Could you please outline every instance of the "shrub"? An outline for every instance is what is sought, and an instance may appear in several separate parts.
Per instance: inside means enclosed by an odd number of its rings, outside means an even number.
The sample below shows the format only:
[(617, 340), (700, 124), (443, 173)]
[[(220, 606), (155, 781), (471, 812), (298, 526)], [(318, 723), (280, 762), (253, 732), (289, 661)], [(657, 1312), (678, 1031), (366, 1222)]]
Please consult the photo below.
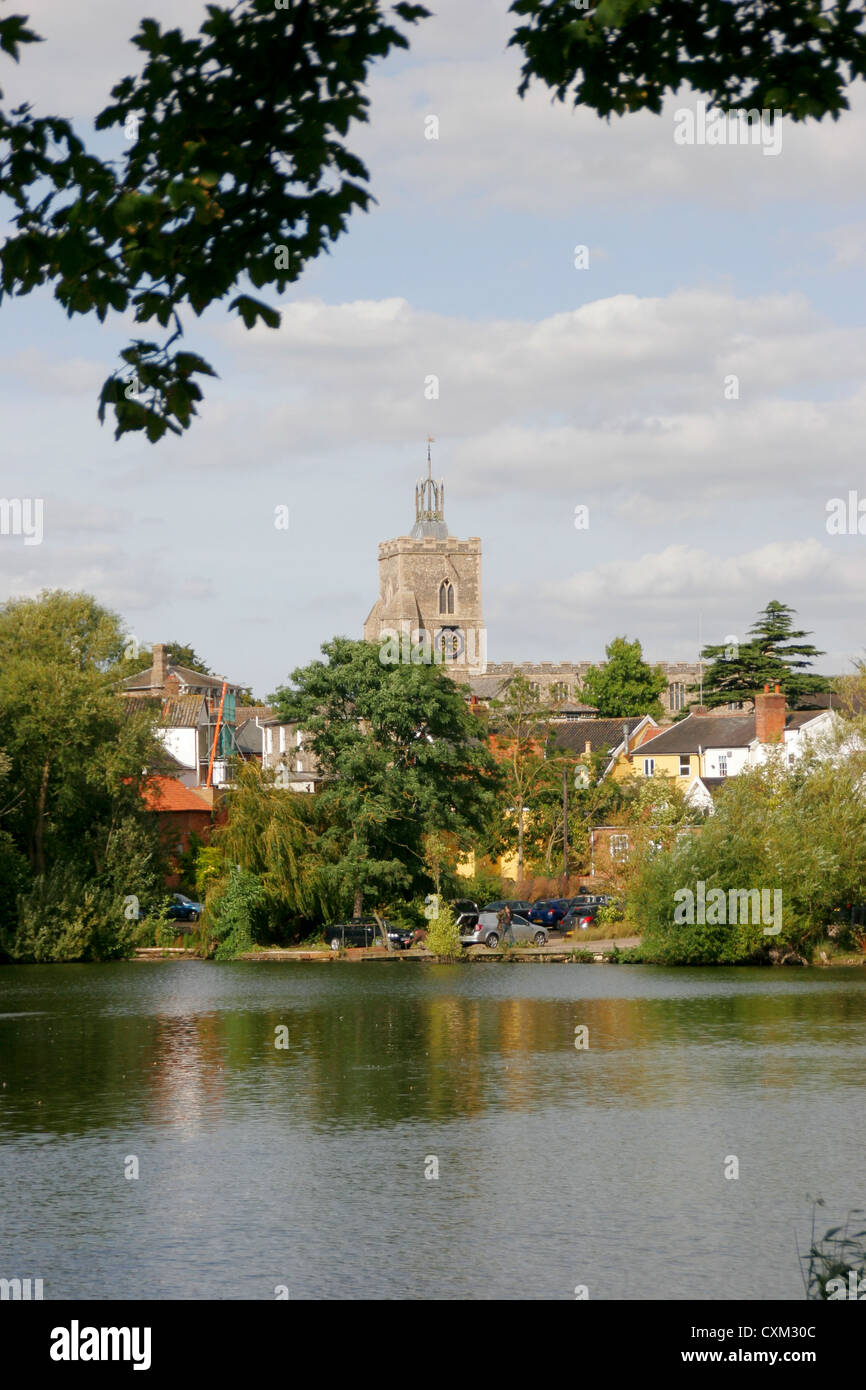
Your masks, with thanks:
[(35, 879), (29, 891), (18, 899), (18, 927), (8, 946), (9, 954), (16, 960), (39, 962), (103, 961), (131, 956), (135, 943), (135, 924), (125, 916), (123, 899), (97, 883), (83, 881), (75, 869), (67, 865), (56, 865), (49, 873)]
[(450, 905), (440, 899), (438, 915), (429, 921), (427, 930), (426, 947), (433, 954), (451, 960), (458, 958), (464, 953), (455, 917)]

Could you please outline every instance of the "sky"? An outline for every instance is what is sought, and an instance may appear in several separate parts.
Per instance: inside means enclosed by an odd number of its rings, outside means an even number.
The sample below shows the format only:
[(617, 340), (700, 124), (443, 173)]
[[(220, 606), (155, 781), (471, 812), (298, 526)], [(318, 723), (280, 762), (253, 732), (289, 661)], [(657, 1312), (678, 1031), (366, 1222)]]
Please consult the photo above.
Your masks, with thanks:
[[(781, 124), (781, 148), (676, 143), (677, 111), (694, 110), (699, 95), (683, 90), (662, 111), (603, 121), (534, 87), (522, 100), (507, 0), (427, 0), (435, 15), (411, 29), (411, 48), (372, 69), (369, 125), (354, 128), (348, 145), (367, 162), (376, 203), (282, 296), (260, 292), (283, 312), (281, 328), (247, 330), (222, 306), (185, 319), (185, 344), (215, 366), (200, 415), (183, 437), (153, 445), (97, 422), (97, 393), (133, 332), (130, 316), (70, 320), (46, 290), (0, 307), (0, 497), (43, 499), (42, 544), (0, 534), (0, 600), (57, 587), (87, 591), (120, 613), (136, 640), (190, 643), (215, 671), (265, 697), (337, 633), (357, 637), (377, 594), (377, 544), (412, 528), (415, 480), (425, 473), (428, 434), (452, 535), (482, 538), (484, 607), (490, 661), (599, 660), (614, 635), (639, 638), (650, 660), (695, 661), (702, 641), (740, 640), (769, 599), (791, 604), (823, 655), (817, 669), (842, 673), (865, 652), (866, 535), (828, 532), (832, 499), (865, 498), (866, 334), (864, 327), (866, 95), (860, 83), (838, 123)], [(64, 114), (99, 149), (91, 124), (118, 78), (138, 69), (138, 51), (128, 44), (143, 11), (126, 0), (36, 0), (18, 7), (47, 42), (26, 48), (18, 66), (0, 54), (0, 83), (8, 106), (29, 99), (39, 114)], [(149, 0), (145, 14), (194, 32), (205, 10), (194, 0)], [(438, 117), (438, 140), (425, 138), (429, 116)], [(425, 381), (436, 375), (439, 399), (427, 399)], [(278, 507), (288, 507), (288, 528), (274, 526)], [(576, 528), (576, 507), (587, 507), (588, 527)]]

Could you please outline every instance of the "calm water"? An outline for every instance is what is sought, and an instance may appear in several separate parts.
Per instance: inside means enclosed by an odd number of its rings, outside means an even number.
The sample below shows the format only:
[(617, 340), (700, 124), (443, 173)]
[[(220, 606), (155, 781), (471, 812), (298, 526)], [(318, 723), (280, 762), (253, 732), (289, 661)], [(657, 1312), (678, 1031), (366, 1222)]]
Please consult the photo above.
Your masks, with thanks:
[[(0, 977), (0, 1277), (43, 1277), (46, 1298), (271, 1298), (285, 1284), (292, 1298), (573, 1298), (576, 1284), (586, 1284), (591, 1299), (802, 1298), (794, 1241), (808, 1238), (811, 1193), (825, 1197), (821, 1231), (866, 1202), (864, 1067), (866, 1060), (866, 971), (667, 970), (644, 967), (533, 965), (424, 966), (419, 964), (227, 965), (190, 963), (4, 967)], [(739, 1180), (722, 1176), (727, 1155), (739, 1157)], [(578, 1024), (589, 1027), (589, 1050), (573, 1046)], [(280, 1025), (289, 1029), (288, 1049), (273, 1046)], [(124, 1177), (125, 1161), (138, 1158), (138, 1180)]]

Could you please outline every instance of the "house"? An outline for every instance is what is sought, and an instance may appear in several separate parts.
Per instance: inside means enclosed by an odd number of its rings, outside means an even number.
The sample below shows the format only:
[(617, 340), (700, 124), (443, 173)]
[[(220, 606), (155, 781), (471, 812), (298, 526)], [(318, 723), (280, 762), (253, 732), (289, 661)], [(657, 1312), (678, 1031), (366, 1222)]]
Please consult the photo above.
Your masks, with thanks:
[[(711, 714), (691, 715), (654, 735), (628, 755), (636, 775), (647, 777), (665, 774), (685, 789), (690, 788), (696, 779), (724, 779), (764, 762), (773, 746), (783, 748), (787, 766), (793, 765), (804, 753), (810, 740), (829, 729), (836, 717), (831, 709), (788, 711), (784, 694), (777, 685), (773, 693), (767, 688), (755, 696), (755, 713), (748, 715)], [(702, 793), (696, 789), (692, 795), (701, 799)]]
[(205, 843), (209, 842), (213, 821), (213, 791), (209, 789), (191, 789), (171, 776), (153, 775), (146, 780), (142, 792), (147, 809), (157, 815), (162, 840), (170, 858), (172, 869), (166, 880), (167, 888), (177, 888), (180, 881), (178, 862), (180, 856), (189, 851), (193, 834)]
[(323, 779), (316, 756), (304, 747), (302, 731), (297, 724), (288, 723), (275, 716), (261, 722), (262, 736), (262, 768), (276, 771), (276, 785), (283, 788), (308, 793), (315, 792)]
[(713, 814), (715, 809), (715, 802), (718, 795), (728, 784), (728, 777), (699, 777), (695, 776), (689, 784), (685, 793), (685, 799), (688, 805), (706, 814)]
[(264, 705), (238, 706), (236, 710), (236, 723), (234, 733), (235, 746), (243, 761), (255, 761), (262, 764), (264, 744), (264, 721), (274, 719), (274, 712), (271, 707)]
[(238, 696), (243, 688), (220, 677), (205, 674), (167, 661), (165, 644), (153, 644), (151, 666), (121, 682), (121, 692), (129, 710), (134, 710), (141, 702), (159, 707), (158, 735), (167, 750), (182, 767), (181, 779), (185, 786), (226, 785), (229, 779), (229, 760), (239, 752), (235, 735)]

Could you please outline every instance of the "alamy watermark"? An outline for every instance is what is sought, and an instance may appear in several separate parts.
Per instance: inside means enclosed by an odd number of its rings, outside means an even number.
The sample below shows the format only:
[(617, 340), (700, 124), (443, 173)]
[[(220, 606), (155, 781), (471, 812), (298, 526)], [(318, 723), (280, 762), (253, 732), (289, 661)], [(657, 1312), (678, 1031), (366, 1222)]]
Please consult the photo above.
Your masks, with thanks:
[(0, 536), (18, 536), (23, 537), (25, 545), (40, 545), (43, 539), (43, 515), (44, 503), (42, 498), (0, 498)]
[(848, 490), (847, 499), (833, 497), (827, 501), (825, 508), (827, 513), (826, 530), (829, 535), (866, 535), (866, 497), (861, 499), (856, 490)]
[(721, 888), (712, 888), (707, 892), (705, 881), (699, 880), (696, 884), (696, 891), (686, 888), (675, 890), (674, 899), (677, 904), (674, 913), (675, 924), (704, 925), (762, 925), (764, 935), (778, 935), (782, 927), (782, 890), (763, 888), (725, 890)]
[(487, 628), (470, 628), (465, 631), (457, 628), (443, 627), (432, 630), (420, 629), (400, 632), (395, 629), (383, 629), (380, 635), (379, 661), (383, 665), (440, 665), (448, 667), (468, 668), (481, 674), (487, 669)]
[(17, 1278), (10, 1279), (0, 1278), (0, 1301), (18, 1301), (43, 1300), (43, 1279)]
[(782, 150), (782, 122), (783, 112), (779, 109), (758, 109), (725, 111), (714, 110), (708, 113), (706, 101), (699, 100), (694, 108), (678, 108), (674, 113), (674, 143), (681, 145), (762, 145), (764, 156), (777, 156)]

